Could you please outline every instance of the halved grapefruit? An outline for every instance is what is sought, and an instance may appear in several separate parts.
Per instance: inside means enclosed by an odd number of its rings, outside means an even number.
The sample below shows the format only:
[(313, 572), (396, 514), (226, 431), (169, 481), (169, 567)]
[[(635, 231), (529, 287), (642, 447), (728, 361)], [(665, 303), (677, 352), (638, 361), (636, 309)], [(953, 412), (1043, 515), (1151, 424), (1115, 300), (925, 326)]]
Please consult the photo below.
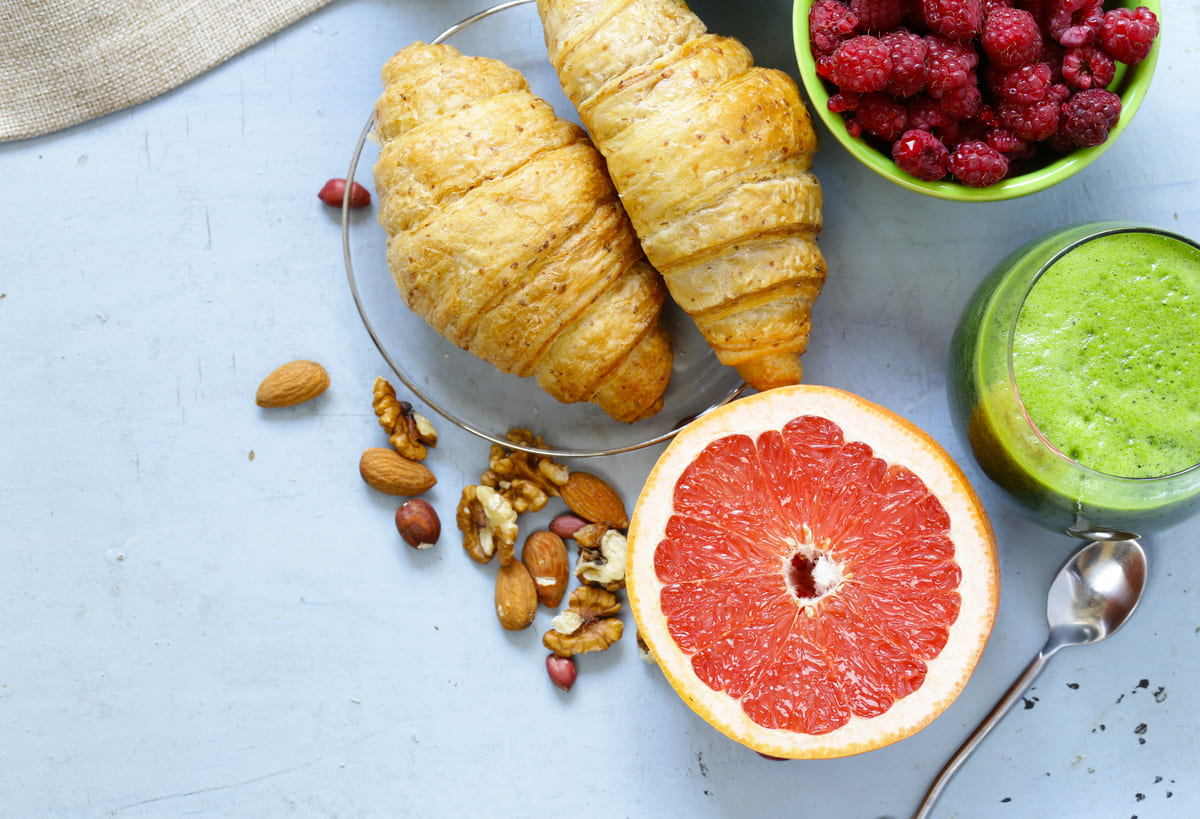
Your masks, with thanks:
[(651, 472), (637, 502), (628, 533), (627, 592), (640, 635), (679, 696), (703, 718), (730, 737), (766, 755), (787, 758), (837, 757), (867, 751), (913, 734), (941, 713), (959, 694), (976, 665), (990, 633), (998, 606), (999, 578), (994, 535), (980, 501), (959, 468), (933, 439), (900, 416), (861, 398), (831, 388), (805, 385), (779, 388), (740, 399), (689, 424), (670, 443)]

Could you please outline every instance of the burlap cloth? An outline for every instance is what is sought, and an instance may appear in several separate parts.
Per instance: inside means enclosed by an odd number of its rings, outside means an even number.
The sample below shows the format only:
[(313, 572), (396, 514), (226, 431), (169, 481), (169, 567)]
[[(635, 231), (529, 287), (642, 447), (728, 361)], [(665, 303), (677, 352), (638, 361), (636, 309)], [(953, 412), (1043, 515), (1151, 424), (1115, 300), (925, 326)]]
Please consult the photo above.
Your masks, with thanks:
[(0, 141), (9, 141), (53, 132), (148, 100), (206, 71), (327, 4), (331, 0), (0, 0)]

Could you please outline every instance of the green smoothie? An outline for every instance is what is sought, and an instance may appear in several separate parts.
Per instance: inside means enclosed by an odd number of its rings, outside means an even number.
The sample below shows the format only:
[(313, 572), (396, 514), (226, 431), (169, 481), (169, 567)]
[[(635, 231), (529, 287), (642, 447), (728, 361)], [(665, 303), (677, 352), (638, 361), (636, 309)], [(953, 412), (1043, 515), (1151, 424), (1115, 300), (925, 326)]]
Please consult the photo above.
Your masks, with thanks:
[(1156, 233), (1119, 233), (1099, 237), (1078, 246), (1053, 263), (1035, 283), (1019, 313), (1012, 339), (1012, 363), (1019, 397), (1033, 423), (1053, 446), (1083, 465), (1108, 475), (1141, 478), (1169, 475), (1200, 463), (1200, 250)]
[(1104, 529), (1145, 534), (1180, 521), (1200, 505), (1200, 290), (1200, 248), (1188, 239), (1152, 228), (1113, 222), (1077, 225), (1043, 235), (1015, 251), (986, 277), (968, 304), (953, 336), (949, 377), (952, 417), (984, 472), (1031, 518), (1053, 529), (1077, 532)]

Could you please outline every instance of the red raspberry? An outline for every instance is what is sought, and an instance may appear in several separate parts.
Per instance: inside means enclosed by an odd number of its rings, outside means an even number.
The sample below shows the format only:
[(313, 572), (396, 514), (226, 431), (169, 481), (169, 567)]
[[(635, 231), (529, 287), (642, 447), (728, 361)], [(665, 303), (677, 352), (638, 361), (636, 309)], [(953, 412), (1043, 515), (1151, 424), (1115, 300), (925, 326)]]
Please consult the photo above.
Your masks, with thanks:
[(1068, 99), (1073, 92), (1070, 87), (1067, 86), (1065, 82), (1056, 82), (1050, 86), (1044, 99), (1057, 102), (1060, 104)]
[(922, 0), (923, 19), (934, 32), (954, 40), (967, 41), (977, 36), (982, 28), (983, 18), (982, 0)]
[(983, 107), (982, 94), (976, 81), (970, 81), (945, 92), (940, 99), (942, 109), (949, 117), (961, 120), (971, 120), (977, 118)]
[(987, 18), (990, 14), (998, 9), (1005, 8), (1012, 8), (1013, 0), (983, 0), (982, 6), (985, 23)]
[(858, 26), (862, 31), (871, 32), (888, 32), (900, 26), (904, 19), (906, 8), (906, 0), (850, 0), (850, 10), (858, 16)]
[(902, 171), (924, 181), (937, 181), (946, 175), (949, 152), (945, 145), (929, 131), (920, 129), (913, 129), (905, 132), (892, 145), (892, 158)]
[(951, 154), (948, 160), (948, 169), (962, 184), (972, 187), (984, 187), (994, 184), (1004, 178), (1008, 170), (1008, 161), (1004, 155), (984, 142), (975, 140), (968, 140), (959, 144)]
[(1051, 70), (1052, 81), (1056, 83), (1064, 82), (1062, 69), (1065, 58), (1066, 50), (1059, 44), (1048, 37), (1044, 37), (1042, 51), (1038, 61), (1047, 64)]
[(1065, 47), (1079, 46), (1093, 41), (1100, 33), (1104, 17), (1103, 0), (1046, 0), (1047, 23), (1051, 36)]
[(837, 0), (817, 0), (809, 10), (810, 42), (814, 56), (828, 55), (833, 53), (841, 43), (853, 33), (858, 23), (858, 19), (849, 8)]
[(1115, 59), (1124, 63), (1133, 64), (1139, 62), (1147, 56), (1159, 32), (1159, 23), (1154, 13), (1146, 7), (1139, 7), (1135, 10), (1121, 8), (1111, 10), (1105, 13), (1100, 33), (1100, 41), (1104, 49)]
[(978, 65), (979, 59), (978, 54), (968, 45), (960, 44), (939, 35), (929, 35), (924, 38), (928, 50), (926, 61), (926, 76), (928, 89), (931, 95), (937, 97), (947, 90), (970, 80), (972, 70)]
[(1121, 98), (1115, 94), (1103, 89), (1091, 89), (1073, 94), (1061, 107), (1061, 114), (1059, 126), (1060, 133), (1074, 145), (1082, 147), (1089, 147), (1103, 143), (1119, 118), (1121, 110)]
[(885, 89), (887, 93), (897, 97), (909, 97), (923, 90), (926, 85), (926, 59), (928, 48), (923, 38), (901, 28), (880, 37), (881, 41), (888, 47), (892, 66)]
[(996, 150), (1007, 155), (1012, 154), (1018, 154), (1024, 152), (1029, 145), (1028, 141), (1021, 139), (1007, 129), (1000, 127), (995, 127), (988, 130), (985, 136), (985, 141)]
[(896, 139), (907, 129), (907, 110), (905, 105), (884, 94), (873, 93), (862, 96), (857, 108), (857, 117), (865, 133), (890, 142)]
[(907, 106), (909, 128), (930, 131), (947, 125), (950, 119), (942, 109), (938, 101), (923, 93), (920, 93), (907, 100)]
[(1115, 61), (1105, 51), (1092, 45), (1069, 48), (1064, 58), (1063, 71), (1065, 81), (1070, 87), (1081, 90), (1106, 87), (1115, 77)]
[(859, 103), (860, 95), (850, 92), (839, 92), (828, 97), (827, 108), (834, 113), (842, 113), (856, 109)]
[(1024, 104), (1036, 102), (1044, 98), (1052, 83), (1051, 69), (1045, 63), (1031, 63), (1007, 70), (989, 68), (986, 74), (988, 85), (999, 100)]
[(1021, 139), (1033, 142), (1045, 140), (1057, 130), (1059, 125), (1060, 103), (1054, 99), (1044, 99), (1037, 102), (1027, 104), (1011, 102), (1001, 102), (997, 108), (997, 114), (1000, 124)]
[(891, 68), (891, 63), (888, 48), (877, 38), (867, 35), (859, 35), (842, 43), (834, 53), (831, 80), (842, 89), (859, 93), (866, 93), (882, 90), (886, 84)]
[(1037, 60), (1042, 50), (1042, 36), (1036, 20), (1028, 11), (1009, 8), (999, 8), (986, 17), (981, 37), (981, 48), (992, 64), (1000, 68), (1012, 68)]

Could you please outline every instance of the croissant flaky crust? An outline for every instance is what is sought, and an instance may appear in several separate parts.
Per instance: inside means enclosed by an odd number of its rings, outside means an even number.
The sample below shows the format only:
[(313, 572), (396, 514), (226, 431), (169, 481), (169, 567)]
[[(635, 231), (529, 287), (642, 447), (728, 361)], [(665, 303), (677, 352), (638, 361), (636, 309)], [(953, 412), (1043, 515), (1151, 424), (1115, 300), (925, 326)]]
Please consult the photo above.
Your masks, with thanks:
[(592, 401), (617, 420), (633, 422), (659, 411), (672, 366), (671, 341), (658, 320), (667, 289), (645, 258), (598, 153), (579, 126), (558, 118), (548, 104), (530, 93), (518, 71), (492, 59), (464, 56), (451, 46), (416, 43), (398, 52), (381, 71), (385, 89), (375, 108), (375, 135), (382, 148), (373, 173), (380, 204), (377, 218), (388, 235), (387, 259), (398, 288), (408, 306), (447, 339), (505, 372), (534, 377), (542, 388), (562, 402)]
[(801, 381), (801, 356), (807, 346), (812, 308), (826, 277), (826, 264), (815, 242), (822, 222), (820, 185), (810, 170), (818, 140), (795, 82), (781, 71), (754, 66), (750, 52), (737, 40), (708, 33), (702, 21), (680, 0), (537, 0), (549, 55), (563, 87), (603, 156), (649, 260), (663, 275), (672, 296), (693, 319), (722, 362), (734, 366), (750, 385), (760, 390)]

